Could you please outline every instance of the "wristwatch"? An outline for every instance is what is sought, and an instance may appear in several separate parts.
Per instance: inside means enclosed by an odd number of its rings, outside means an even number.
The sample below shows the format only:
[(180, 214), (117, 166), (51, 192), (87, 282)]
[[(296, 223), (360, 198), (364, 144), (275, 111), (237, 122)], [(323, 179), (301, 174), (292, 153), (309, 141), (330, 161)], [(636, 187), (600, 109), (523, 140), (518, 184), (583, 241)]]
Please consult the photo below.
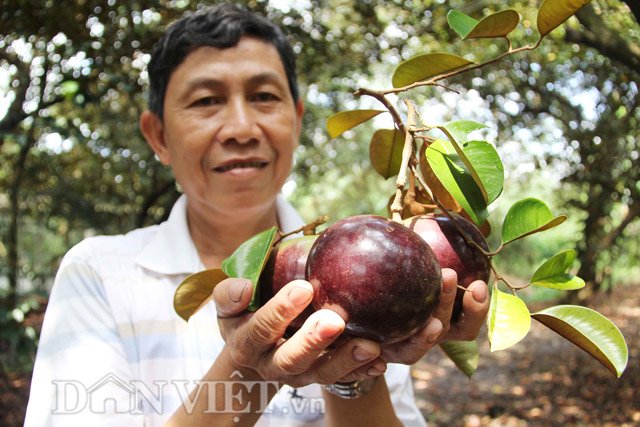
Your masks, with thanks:
[(322, 389), (330, 393), (345, 399), (355, 399), (369, 392), (373, 387), (377, 381), (378, 377), (358, 381), (348, 382), (340, 382), (326, 385), (322, 385)]

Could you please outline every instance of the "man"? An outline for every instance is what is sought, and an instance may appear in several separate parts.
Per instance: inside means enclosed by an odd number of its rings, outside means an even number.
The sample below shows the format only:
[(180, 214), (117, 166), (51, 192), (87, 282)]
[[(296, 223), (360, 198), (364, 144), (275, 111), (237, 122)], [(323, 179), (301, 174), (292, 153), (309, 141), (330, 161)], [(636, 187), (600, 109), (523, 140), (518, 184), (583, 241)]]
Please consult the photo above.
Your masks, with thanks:
[[(303, 223), (292, 207), (277, 196), (290, 170), (301, 129), (303, 110), (296, 83), (294, 55), (279, 27), (237, 5), (225, 4), (187, 16), (171, 26), (155, 48), (149, 68), (151, 88), (150, 109), (140, 116), (141, 131), (162, 164), (170, 166), (184, 193), (174, 207), (167, 222), (119, 236), (88, 238), (65, 255), (54, 285), (43, 327), (25, 425), (191, 425), (424, 425), (424, 421), (414, 402), (408, 365), (416, 362), (440, 339), (474, 339), (488, 310), (487, 285), (476, 281), (465, 296), (463, 319), (449, 328), (457, 278), (451, 270), (443, 271), (443, 293), (437, 311), (426, 327), (404, 342), (385, 346), (357, 337), (329, 347), (345, 328), (344, 320), (332, 310), (316, 311), (296, 334), (285, 341), (282, 337), (287, 326), (311, 301), (314, 289), (306, 281), (293, 281), (253, 314), (246, 313), (252, 284), (243, 279), (227, 279), (214, 288), (213, 303), (202, 308), (187, 324), (171, 308), (176, 286), (190, 273), (218, 267), (246, 239), (275, 224), (287, 233)], [(362, 394), (356, 399), (343, 399), (340, 392)], [(345, 390), (331, 384), (351, 383)]]

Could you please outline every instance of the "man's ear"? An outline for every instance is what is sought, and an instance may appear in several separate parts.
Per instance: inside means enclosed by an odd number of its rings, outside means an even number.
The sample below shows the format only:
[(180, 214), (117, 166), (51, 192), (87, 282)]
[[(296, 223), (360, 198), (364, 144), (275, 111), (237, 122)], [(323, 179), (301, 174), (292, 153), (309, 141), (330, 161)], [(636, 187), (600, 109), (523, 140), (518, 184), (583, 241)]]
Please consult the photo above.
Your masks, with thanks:
[(296, 116), (297, 130), (296, 128), (297, 137), (299, 138), (302, 128), (302, 120), (304, 113), (304, 105), (303, 100), (299, 99), (296, 103)]
[(142, 134), (153, 151), (154, 151), (163, 165), (170, 165), (170, 154), (164, 138), (163, 127), (162, 120), (154, 113), (148, 110), (146, 110), (141, 114), (139, 123)]

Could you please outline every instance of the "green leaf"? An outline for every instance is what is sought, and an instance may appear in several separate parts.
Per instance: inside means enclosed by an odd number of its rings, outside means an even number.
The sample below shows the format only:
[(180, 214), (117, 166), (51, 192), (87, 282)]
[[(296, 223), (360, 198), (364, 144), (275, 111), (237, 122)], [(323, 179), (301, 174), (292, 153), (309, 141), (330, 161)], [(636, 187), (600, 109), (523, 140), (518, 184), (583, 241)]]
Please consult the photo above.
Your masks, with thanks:
[(468, 135), (474, 131), (486, 128), (488, 127), (484, 124), (470, 120), (455, 120), (436, 127), (440, 129), (444, 128), (454, 137), (457, 142), (461, 143), (465, 143), (468, 139)]
[(498, 198), (502, 192), (504, 184), (504, 168), (498, 152), (491, 144), (486, 141), (470, 141), (462, 148), (473, 167), (487, 195), (487, 203), (490, 204)]
[(383, 110), (353, 110), (351, 111), (345, 111), (336, 113), (328, 118), (326, 124), (328, 132), (331, 138), (335, 138), (344, 132), (358, 125), (367, 121), (385, 111)]
[(516, 28), (520, 20), (520, 16), (516, 10), (508, 9), (489, 15), (484, 18), (474, 27), (472, 31), (464, 37), (464, 39), (479, 38), (490, 38), (505, 37)]
[(458, 156), (450, 141), (441, 140), (437, 140), (426, 149), (426, 154), (427, 162), (442, 185), (446, 190), (460, 205), (469, 216), (473, 222), (479, 225), (488, 217), (487, 204), (483, 195), (472, 176)]
[(516, 10), (509, 9), (489, 15), (478, 21), (459, 11), (455, 10), (450, 11), (447, 17), (449, 24), (463, 39), (482, 38), (489, 38), (506, 37), (518, 24), (520, 20), (520, 16)]
[(448, 341), (440, 343), (440, 346), (445, 353), (464, 374), (470, 379), (478, 367), (479, 355), (478, 345), (476, 341)]
[(568, 218), (563, 215), (557, 217), (553, 217), (552, 213), (545, 203), (535, 198), (526, 198), (513, 204), (507, 213), (504, 220), (502, 228), (502, 237), (503, 245), (526, 236), (552, 228), (564, 222)]
[(514, 295), (503, 292), (494, 286), (491, 298), (488, 316), (488, 336), (490, 343), (490, 348), (491, 352), (502, 350), (506, 349), (514, 345), (525, 337), (530, 329), (531, 321), (529, 310), (525, 304), (521, 299)]
[(459, 56), (446, 53), (428, 53), (415, 56), (399, 64), (392, 76), (392, 84), (394, 88), (402, 87), (440, 75), (457, 70), (475, 63)]
[(530, 281), (531, 285), (561, 290), (574, 290), (579, 289), (585, 286), (585, 282), (580, 278), (567, 273), (567, 271), (574, 263), (577, 253), (573, 250), (565, 250), (555, 255), (538, 268)]
[(473, 29), (477, 25), (479, 21), (471, 17), (460, 11), (453, 9), (448, 12), (447, 16), (447, 20), (449, 25), (460, 37), (464, 39)]
[(397, 130), (387, 129), (380, 129), (374, 133), (371, 140), (370, 147), (370, 157), (372, 165), (377, 172), (387, 179), (398, 174), (401, 165), (402, 155), (405, 139), (405, 135), (401, 132)]
[(577, 12), (581, 8), (591, 1), (589, 0), (544, 0), (542, 3), (538, 12), (537, 21), (537, 25), (541, 38), (545, 36), (554, 29), (560, 25)]
[(488, 204), (488, 196), (481, 181), (475, 169), (459, 144), (466, 142), (468, 134), (475, 130), (483, 128), (485, 126), (479, 123), (471, 121), (454, 121), (436, 127), (445, 133), (459, 157), (476, 184), (478, 189), (480, 190), (485, 203)]
[(628, 360), (628, 348), (622, 333), (611, 321), (596, 311), (582, 306), (562, 305), (548, 308), (533, 314), (532, 317), (587, 352), (601, 363), (615, 375), (620, 378), (626, 367)]
[[(430, 167), (442, 185), (469, 215), (476, 224), (481, 224), (488, 217), (487, 206), (498, 198), (502, 192), (504, 184), (504, 168), (497, 151), (492, 145), (485, 141), (469, 141), (462, 147), (450, 141), (438, 140), (427, 149), (426, 157)], [(466, 142), (468, 132), (485, 127), (478, 123), (468, 121), (451, 124), (449, 132)]]
[(277, 229), (275, 226), (252, 237), (239, 246), (233, 254), (222, 262), (222, 271), (230, 277), (250, 279), (253, 285), (253, 293), (251, 302), (248, 308), (249, 311), (256, 311), (259, 307), (259, 292), (258, 279), (269, 255), (276, 235)]
[(179, 316), (188, 322), (190, 317), (209, 301), (212, 295), (213, 290), (218, 283), (227, 278), (227, 276), (221, 269), (208, 269), (203, 271), (189, 275), (183, 280), (177, 288), (174, 294), (174, 309)]

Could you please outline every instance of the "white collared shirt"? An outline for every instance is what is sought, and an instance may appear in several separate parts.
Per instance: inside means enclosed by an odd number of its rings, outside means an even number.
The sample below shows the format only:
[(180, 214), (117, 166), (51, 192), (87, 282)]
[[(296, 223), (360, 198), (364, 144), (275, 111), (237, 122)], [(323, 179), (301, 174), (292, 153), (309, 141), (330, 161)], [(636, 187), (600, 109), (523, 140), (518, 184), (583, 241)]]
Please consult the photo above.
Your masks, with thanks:
[[(25, 426), (161, 426), (183, 402), (189, 408), (189, 394), (217, 358), (224, 344), (218, 328), (214, 303), (207, 304), (186, 323), (173, 310), (173, 297), (176, 288), (187, 275), (204, 269), (188, 230), (186, 212), (186, 197), (182, 196), (175, 204), (167, 221), (161, 224), (132, 231), (124, 235), (90, 237), (72, 248), (63, 258), (49, 299), (34, 369)], [(290, 426), (322, 426), (324, 403), (319, 385), (314, 384), (295, 390), (285, 385), (272, 400), (257, 425)], [(408, 366), (390, 364), (385, 375), (396, 412), (405, 425), (426, 425), (416, 406)], [(276, 200), (280, 227), (286, 232), (299, 228), (304, 223), (295, 210), (280, 197)], [(260, 383), (253, 386), (262, 387), (270, 384)], [(226, 409), (211, 407), (213, 411)]]

